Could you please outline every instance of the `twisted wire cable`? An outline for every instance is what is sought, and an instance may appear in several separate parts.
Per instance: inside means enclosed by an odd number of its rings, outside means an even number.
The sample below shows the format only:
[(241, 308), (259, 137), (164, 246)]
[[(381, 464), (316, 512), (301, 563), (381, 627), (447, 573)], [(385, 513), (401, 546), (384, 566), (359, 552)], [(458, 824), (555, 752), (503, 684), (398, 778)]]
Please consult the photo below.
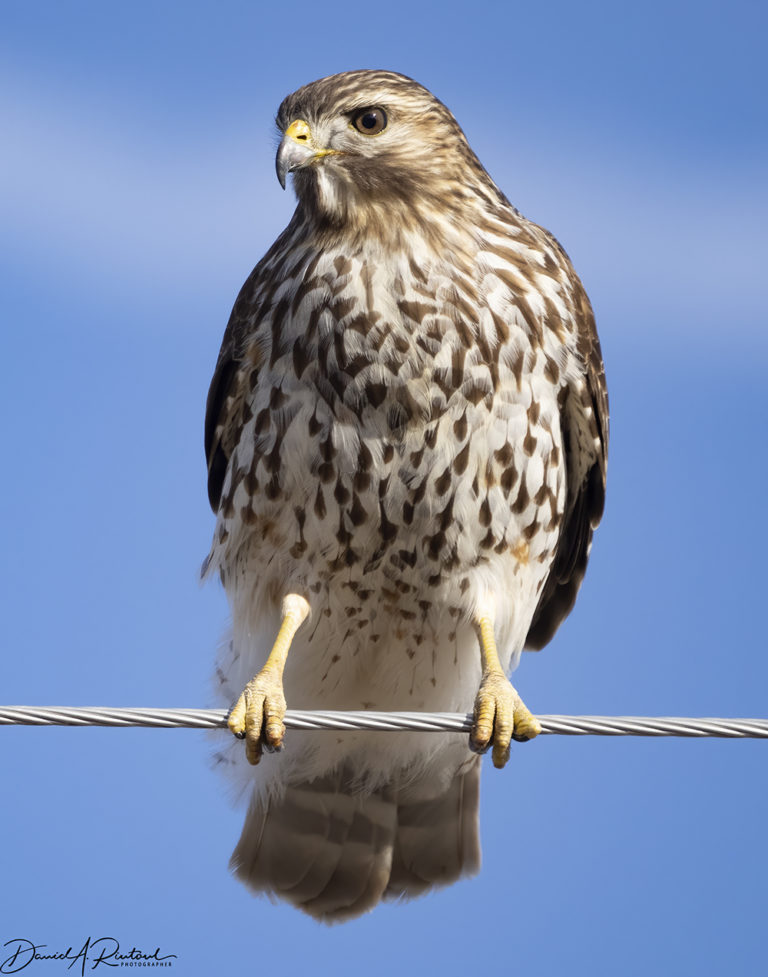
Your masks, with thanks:
[[(543, 733), (565, 735), (715, 737), (725, 738), (768, 738), (768, 719), (660, 717), (537, 715)], [(228, 712), (222, 709), (0, 706), (0, 725), (139, 727), (164, 728), (225, 728)], [(321, 730), (347, 730), (468, 732), (472, 725), (472, 715), (459, 713), (382, 712), (364, 711), (317, 711), (287, 710), (284, 723), (288, 729)]]

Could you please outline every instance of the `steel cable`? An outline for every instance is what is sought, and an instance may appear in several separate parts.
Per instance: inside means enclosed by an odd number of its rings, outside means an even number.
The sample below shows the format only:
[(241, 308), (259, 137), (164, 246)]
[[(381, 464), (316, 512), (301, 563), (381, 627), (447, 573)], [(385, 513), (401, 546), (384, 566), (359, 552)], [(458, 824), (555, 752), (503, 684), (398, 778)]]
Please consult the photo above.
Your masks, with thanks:
[[(732, 738), (768, 738), (768, 719), (658, 717), (537, 715), (543, 734), (576, 735), (709, 737)], [(167, 728), (225, 728), (228, 712), (222, 709), (0, 706), (0, 725), (138, 727)], [(356, 711), (345, 712), (288, 710), (285, 717), (285, 726), (290, 729), (319, 730), (351, 730), (457, 732), (468, 732), (472, 724), (472, 714)]]

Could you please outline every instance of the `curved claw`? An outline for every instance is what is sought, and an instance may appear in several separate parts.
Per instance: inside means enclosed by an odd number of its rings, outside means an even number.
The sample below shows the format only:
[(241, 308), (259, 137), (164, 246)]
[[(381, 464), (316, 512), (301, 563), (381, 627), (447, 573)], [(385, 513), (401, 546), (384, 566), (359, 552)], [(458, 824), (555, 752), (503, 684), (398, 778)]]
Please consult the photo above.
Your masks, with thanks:
[(276, 639), (265, 666), (246, 686), (228, 717), (228, 727), (235, 736), (246, 741), (246, 757), (249, 763), (258, 765), (264, 749), (270, 752), (279, 751), (282, 747), (285, 730), (284, 721), (286, 705), (282, 682), (283, 671), (288, 652), (295, 633), (310, 613), (310, 605), (304, 597), (298, 594), (287, 594), (282, 603), (282, 622)]
[(286, 705), (281, 679), (272, 672), (265, 669), (248, 683), (228, 717), (228, 727), (235, 736), (246, 741), (245, 745), (246, 759), (253, 765), (258, 764), (264, 751), (273, 752), (278, 751), (282, 748), (285, 731), (284, 720)]
[(511, 739), (522, 742), (534, 738), (541, 730), (540, 725), (524, 704), (517, 692), (503, 673), (492, 671), (483, 677), (474, 705), (474, 724), (470, 733), (470, 749), (478, 753), (485, 753), (492, 745), (492, 760), (495, 767), (503, 768), (509, 759)]

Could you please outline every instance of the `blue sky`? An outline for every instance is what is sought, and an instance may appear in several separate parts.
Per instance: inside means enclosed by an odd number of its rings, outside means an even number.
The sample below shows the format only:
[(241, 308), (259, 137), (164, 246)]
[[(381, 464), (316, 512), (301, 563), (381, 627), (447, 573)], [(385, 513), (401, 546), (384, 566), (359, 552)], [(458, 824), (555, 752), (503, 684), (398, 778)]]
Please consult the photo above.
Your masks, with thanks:
[[(376, 8), (330, 0), (327, 4), (3, 3), (0, 37), (0, 257), (0, 412), (3, 442), (0, 700), (14, 704), (207, 705), (214, 650), (228, 619), (223, 593), (196, 580), (214, 522), (206, 501), (202, 430), (205, 394), (229, 311), (243, 279), (289, 218), (294, 201), (274, 179), (273, 113), (286, 93), (321, 75), (356, 67), (387, 67), (413, 75), (451, 107), (488, 170), (523, 213), (553, 230), (568, 250), (596, 307), (613, 409), (607, 510), (577, 609), (547, 650), (524, 658), (515, 680), (530, 707), (538, 712), (768, 716), (768, 650), (762, 613), (766, 575), (766, 243), (765, 12), (759, 3), (478, 5), (395, 3)], [(102, 935), (177, 954), (176, 975), (237, 970), (387, 975), (428, 967), (443, 975), (490, 968), (503, 974), (765, 973), (767, 743), (546, 737), (516, 750), (503, 773), (485, 764), (482, 793), (483, 870), (478, 878), (408, 905), (384, 907), (356, 923), (325, 930), (290, 909), (254, 899), (226, 874), (242, 818), (209, 765), (211, 738), (195, 731), (9, 729), (0, 731), (3, 779), (0, 944), (19, 936), (59, 950)], [(63, 964), (39, 962), (26, 973), (57, 973)]]

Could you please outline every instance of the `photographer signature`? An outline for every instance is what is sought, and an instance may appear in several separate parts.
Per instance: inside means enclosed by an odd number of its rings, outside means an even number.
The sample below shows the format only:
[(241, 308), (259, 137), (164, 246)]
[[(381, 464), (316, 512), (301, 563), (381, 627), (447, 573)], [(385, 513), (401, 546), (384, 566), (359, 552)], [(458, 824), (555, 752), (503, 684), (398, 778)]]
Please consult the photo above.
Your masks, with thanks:
[(89, 971), (93, 971), (101, 964), (112, 967), (124, 966), (130, 961), (159, 966), (172, 966), (171, 960), (178, 958), (176, 954), (161, 955), (159, 946), (151, 953), (145, 953), (135, 947), (127, 952), (121, 952), (118, 940), (112, 937), (104, 937), (94, 940), (89, 936), (78, 952), (69, 946), (65, 952), (40, 952), (48, 949), (46, 944), (37, 945), (26, 939), (12, 939), (3, 944), (3, 948), (10, 948), (10, 955), (0, 963), (0, 974), (16, 974), (35, 961), (56, 960), (68, 962), (67, 970), (71, 970), (79, 962), (81, 974), (85, 976), (87, 964)]

